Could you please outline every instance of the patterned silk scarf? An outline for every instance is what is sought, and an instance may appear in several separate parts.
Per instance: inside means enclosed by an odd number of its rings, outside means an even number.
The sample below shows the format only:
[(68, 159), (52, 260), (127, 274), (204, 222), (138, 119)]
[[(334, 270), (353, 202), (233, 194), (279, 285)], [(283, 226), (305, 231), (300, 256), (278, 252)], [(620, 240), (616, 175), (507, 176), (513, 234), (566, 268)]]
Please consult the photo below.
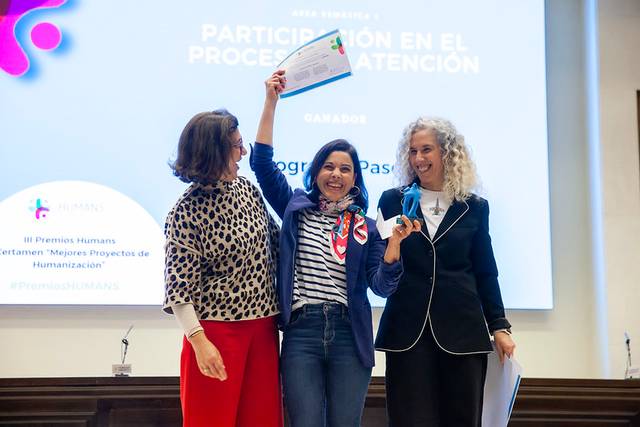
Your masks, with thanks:
[(320, 194), (319, 199), (318, 208), (321, 212), (339, 214), (329, 236), (329, 243), (331, 252), (334, 258), (339, 264), (344, 265), (346, 258), (346, 252), (350, 226), (353, 221), (353, 235), (355, 240), (362, 245), (366, 244), (368, 237), (368, 230), (363, 210), (358, 206), (353, 203), (353, 198), (350, 194), (335, 202), (329, 200)]

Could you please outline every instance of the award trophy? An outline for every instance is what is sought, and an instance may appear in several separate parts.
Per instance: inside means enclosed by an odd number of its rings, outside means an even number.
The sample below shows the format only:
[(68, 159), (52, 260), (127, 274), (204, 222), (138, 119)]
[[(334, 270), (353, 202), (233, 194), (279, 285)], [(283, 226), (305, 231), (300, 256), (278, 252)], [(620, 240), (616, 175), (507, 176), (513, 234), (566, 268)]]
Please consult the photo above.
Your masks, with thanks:
[[(417, 210), (420, 204), (421, 193), (417, 183), (413, 183), (410, 187), (405, 188), (402, 192), (403, 192), (403, 197), (401, 202), (403, 209), (403, 214), (411, 221), (417, 220), (420, 224), (424, 224), (424, 219), (417, 216)], [(399, 224), (403, 224), (402, 218), (400, 216), (395, 222)]]

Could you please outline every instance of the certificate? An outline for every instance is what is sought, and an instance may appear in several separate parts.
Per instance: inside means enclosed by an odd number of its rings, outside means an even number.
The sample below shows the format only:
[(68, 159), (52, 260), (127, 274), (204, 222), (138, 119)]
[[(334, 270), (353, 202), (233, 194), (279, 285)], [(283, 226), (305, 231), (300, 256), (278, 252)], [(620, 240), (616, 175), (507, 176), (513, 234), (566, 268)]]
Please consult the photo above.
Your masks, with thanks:
[(388, 219), (384, 218), (381, 210), (378, 208), (376, 223), (376, 227), (380, 235), (381, 239), (385, 240), (390, 237), (393, 233), (393, 228), (398, 224), (396, 220), (402, 217), (397, 215)]
[(522, 372), (522, 368), (519, 364), (513, 357), (509, 358), (505, 356), (504, 364), (500, 362), (494, 348), (494, 351), (488, 355), (486, 376), (484, 388), (484, 393), (482, 417), (482, 425), (494, 427), (507, 427), (521, 379)]
[(289, 97), (352, 75), (351, 68), (347, 54), (338, 30), (334, 30), (315, 39), (298, 48), (288, 56), (278, 65), (278, 69), (285, 69), (287, 80), (285, 90), (280, 94), (281, 98)]

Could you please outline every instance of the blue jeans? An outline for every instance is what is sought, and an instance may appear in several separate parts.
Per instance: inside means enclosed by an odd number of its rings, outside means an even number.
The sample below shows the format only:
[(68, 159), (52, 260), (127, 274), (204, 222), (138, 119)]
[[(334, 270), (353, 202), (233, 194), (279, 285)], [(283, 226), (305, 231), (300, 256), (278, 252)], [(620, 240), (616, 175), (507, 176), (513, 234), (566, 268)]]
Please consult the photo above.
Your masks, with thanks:
[(360, 426), (362, 412), (372, 369), (363, 366), (357, 355), (347, 308), (338, 303), (323, 303), (303, 306), (292, 314), (291, 321), (284, 330), (281, 361), (285, 406), (289, 416), (291, 427), (355, 427)]

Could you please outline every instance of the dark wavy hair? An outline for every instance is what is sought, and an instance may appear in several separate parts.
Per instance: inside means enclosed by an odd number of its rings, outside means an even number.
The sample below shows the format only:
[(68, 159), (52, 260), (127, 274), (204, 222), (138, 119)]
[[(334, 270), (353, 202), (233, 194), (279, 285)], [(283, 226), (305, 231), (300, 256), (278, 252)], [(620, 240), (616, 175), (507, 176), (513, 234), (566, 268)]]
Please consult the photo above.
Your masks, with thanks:
[(233, 142), (230, 136), (237, 130), (239, 123), (236, 117), (223, 108), (210, 112), (203, 112), (195, 115), (187, 124), (180, 135), (177, 152), (177, 157), (175, 161), (169, 164), (175, 174), (181, 181), (189, 183), (194, 182), (205, 184), (209, 184), (217, 180), (228, 171)]
[(315, 182), (317, 177), (327, 158), (335, 151), (345, 152), (350, 155), (352, 161), (354, 166), (355, 180), (355, 185), (360, 189), (359, 193), (355, 198), (354, 202), (366, 213), (368, 208), (368, 192), (364, 183), (363, 176), (359, 159), (357, 152), (354, 146), (344, 139), (336, 139), (326, 144), (316, 153), (310, 166), (305, 172), (303, 179), (304, 186), (311, 200), (317, 202), (320, 194), (320, 191)]

